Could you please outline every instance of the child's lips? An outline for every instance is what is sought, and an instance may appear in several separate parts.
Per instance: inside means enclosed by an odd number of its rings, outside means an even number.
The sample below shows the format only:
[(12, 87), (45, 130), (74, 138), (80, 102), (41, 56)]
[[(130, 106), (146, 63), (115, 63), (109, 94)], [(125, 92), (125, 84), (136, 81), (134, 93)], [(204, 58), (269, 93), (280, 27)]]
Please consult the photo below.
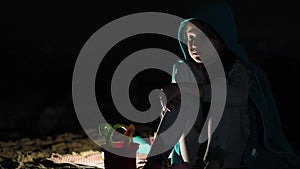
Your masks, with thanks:
[(193, 56), (199, 56), (196, 52), (192, 52)]
[(193, 53), (193, 56), (196, 57), (200, 57), (197, 53)]

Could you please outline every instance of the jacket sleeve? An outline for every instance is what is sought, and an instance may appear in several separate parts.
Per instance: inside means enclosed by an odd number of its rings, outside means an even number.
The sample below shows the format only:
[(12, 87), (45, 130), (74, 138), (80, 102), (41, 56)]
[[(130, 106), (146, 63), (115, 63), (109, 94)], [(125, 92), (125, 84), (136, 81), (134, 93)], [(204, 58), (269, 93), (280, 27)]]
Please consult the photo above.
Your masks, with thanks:
[(179, 60), (173, 65), (172, 82), (173, 83), (191, 83), (192, 81), (192, 75), (189, 71), (188, 68), (189, 70), (188, 66), (181, 60)]
[(203, 71), (198, 71), (194, 66), (190, 65), (192, 67), (190, 67), (185, 63), (183, 61), (179, 60), (178, 62), (173, 65), (173, 69), (172, 80), (173, 83), (191, 83), (196, 81), (199, 84), (204, 84), (205, 82), (206, 77), (205, 76), (203, 73)]

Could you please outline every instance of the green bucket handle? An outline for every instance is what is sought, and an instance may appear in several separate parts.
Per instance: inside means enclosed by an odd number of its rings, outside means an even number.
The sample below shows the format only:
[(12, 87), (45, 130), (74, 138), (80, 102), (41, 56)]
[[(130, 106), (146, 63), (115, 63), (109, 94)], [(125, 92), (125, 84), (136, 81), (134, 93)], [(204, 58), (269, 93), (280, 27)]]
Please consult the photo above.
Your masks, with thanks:
[[(126, 131), (128, 128), (128, 126), (124, 124), (116, 124), (113, 126), (112, 126), (108, 123), (104, 124), (99, 125), (98, 130), (99, 128), (99, 134), (105, 137), (106, 139), (106, 144), (112, 147), (113, 147), (113, 135), (116, 129), (122, 128), (126, 133)], [(128, 139), (130, 140), (125, 139), (125, 138), (124, 136), (124, 141), (123, 148), (124, 146), (125, 145), (129, 143), (127, 142), (132, 142), (132, 138)]]

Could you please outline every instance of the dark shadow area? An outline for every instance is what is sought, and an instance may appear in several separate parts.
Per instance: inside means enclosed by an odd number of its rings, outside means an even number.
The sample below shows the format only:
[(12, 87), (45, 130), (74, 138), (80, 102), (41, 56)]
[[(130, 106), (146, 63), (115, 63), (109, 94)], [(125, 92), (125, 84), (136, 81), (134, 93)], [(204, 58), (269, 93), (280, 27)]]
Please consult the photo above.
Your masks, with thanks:
[[(154, 1), (147, 1), (138, 3), (130, 2), (109, 2), (105, 5), (101, 3), (66, 3), (12, 4), (5, 4), (1, 15), (5, 17), (0, 24), (2, 29), (1, 44), (3, 48), (1, 58), (1, 98), (0, 121), (0, 140), (16, 139), (26, 137), (45, 137), (67, 132), (83, 133), (75, 112), (72, 99), (72, 76), (75, 63), (81, 49), (90, 36), (102, 26), (115, 19), (125, 15), (138, 12), (149, 11), (163, 12), (177, 15), (183, 17), (188, 17), (185, 11), (198, 2), (193, 1), (185, 7), (175, 2), (171, 4)], [(300, 25), (296, 11), (295, 4), (267, 1), (234, 2), (228, 1), (229, 5), (232, 6), (236, 18), (240, 42), (247, 51), (251, 59), (265, 70), (269, 77), (282, 120), (282, 126), (287, 137), (296, 150), (300, 152), (299, 124), (297, 116), (298, 112), (299, 88), (298, 76), (300, 64), (298, 42), (297, 40), (300, 36)], [(165, 49), (181, 55), (176, 41), (163, 36), (147, 34), (132, 37), (124, 40), (115, 46), (108, 54), (98, 70), (96, 85), (96, 91), (98, 103), (108, 120), (114, 123), (132, 123), (118, 114), (111, 100), (110, 89), (111, 76), (117, 65), (127, 56), (138, 50), (151, 47)], [(158, 70), (146, 70), (136, 75), (131, 84), (130, 93), (132, 103), (138, 110), (145, 110), (149, 108), (148, 95), (150, 91), (170, 81), (170, 76)], [(158, 121), (145, 125), (151, 128), (157, 127)]]
[[(121, 62), (128, 56), (132, 54), (137, 51), (148, 48), (160, 48), (171, 52), (180, 57), (181, 53), (180, 48), (174, 48), (178, 42), (171, 38), (165, 36), (152, 34), (145, 34), (143, 35), (138, 35), (125, 39), (114, 46), (107, 54), (102, 61), (98, 70), (96, 81), (96, 94), (98, 102), (100, 109), (107, 121), (113, 124), (120, 123), (124, 123), (128, 125), (131, 123), (135, 124), (139, 124), (135, 122), (128, 120), (120, 114), (114, 105), (111, 94), (111, 88), (112, 78), (114, 73)], [(137, 74), (131, 81), (129, 89), (129, 93), (130, 101), (137, 111), (131, 113), (136, 113), (148, 110), (151, 106), (149, 102), (148, 97), (151, 91), (155, 89), (159, 89), (171, 81), (171, 76), (164, 72), (160, 70), (154, 69), (149, 68), (142, 71)], [(145, 125), (151, 127), (158, 126), (159, 118), (152, 123), (144, 124), (140, 123), (140, 125)]]

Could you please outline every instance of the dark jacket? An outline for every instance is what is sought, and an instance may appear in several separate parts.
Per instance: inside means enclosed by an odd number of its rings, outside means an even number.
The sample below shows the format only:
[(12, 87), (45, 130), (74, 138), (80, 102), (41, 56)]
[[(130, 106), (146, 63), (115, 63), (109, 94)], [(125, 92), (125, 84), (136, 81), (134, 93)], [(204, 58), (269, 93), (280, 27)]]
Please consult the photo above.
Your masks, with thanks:
[[(249, 61), (246, 51), (242, 48), (238, 42), (238, 38), (234, 18), (229, 6), (222, 2), (214, 2), (210, 3), (206, 3), (192, 13), (193, 18), (188, 19), (182, 22), (178, 32), (180, 45), (185, 59), (187, 59), (186, 55), (188, 55), (186, 48), (181, 42), (180, 36), (183, 27), (189, 20), (198, 19), (204, 22), (213, 28), (223, 40), (229, 50), (233, 52), (251, 72), (250, 81), (249, 101), (251, 106), (249, 114), (251, 115), (251, 127), (252, 131), (250, 140), (243, 158), (243, 162), (246, 167), (255, 169), (264, 168), (291, 168), (296, 166), (296, 157), (282, 130), (281, 122), (279, 114), (267, 76), (264, 71)], [(173, 155), (173, 161), (181, 159)], [(173, 151), (173, 153), (178, 153), (178, 151)]]

